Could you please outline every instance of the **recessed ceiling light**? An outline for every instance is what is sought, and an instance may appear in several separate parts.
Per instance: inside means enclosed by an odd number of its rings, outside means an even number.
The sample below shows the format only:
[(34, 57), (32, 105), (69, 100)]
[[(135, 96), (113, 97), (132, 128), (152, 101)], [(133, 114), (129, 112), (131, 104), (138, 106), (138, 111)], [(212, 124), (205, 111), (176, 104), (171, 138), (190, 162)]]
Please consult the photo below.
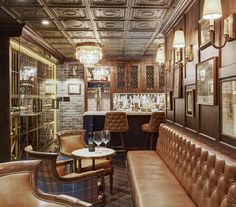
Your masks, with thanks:
[(42, 24), (45, 25), (49, 25), (51, 23), (47, 20), (42, 20)]

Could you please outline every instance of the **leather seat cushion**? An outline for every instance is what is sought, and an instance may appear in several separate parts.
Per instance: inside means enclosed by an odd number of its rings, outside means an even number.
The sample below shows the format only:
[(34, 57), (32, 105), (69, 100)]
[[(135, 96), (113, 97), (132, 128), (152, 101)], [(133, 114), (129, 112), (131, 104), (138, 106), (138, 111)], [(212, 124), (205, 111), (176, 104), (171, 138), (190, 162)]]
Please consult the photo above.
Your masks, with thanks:
[(147, 124), (143, 124), (142, 127), (142, 131), (152, 133), (157, 133), (158, 131), (158, 127), (152, 126), (148, 123)]
[(131, 185), (133, 193), (135, 205), (137, 207), (195, 207), (195, 205), (181, 185), (155, 151), (129, 151), (127, 157), (131, 179)]

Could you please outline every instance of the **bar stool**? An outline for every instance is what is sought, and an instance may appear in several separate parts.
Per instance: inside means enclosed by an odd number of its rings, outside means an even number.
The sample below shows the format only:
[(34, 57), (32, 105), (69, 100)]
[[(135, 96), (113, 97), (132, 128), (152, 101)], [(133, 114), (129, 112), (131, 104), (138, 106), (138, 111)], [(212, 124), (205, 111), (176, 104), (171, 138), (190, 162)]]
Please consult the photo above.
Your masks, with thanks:
[(142, 127), (142, 131), (146, 132), (145, 144), (144, 148), (146, 148), (147, 143), (149, 134), (151, 134), (150, 143), (149, 149), (152, 150), (153, 146), (153, 141), (154, 133), (158, 133), (159, 129), (159, 125), (164, 122), (165, 122), (165, 113), (163, 112), (153, 112), (149, 121), (149, 123), (143, 124)]
[(123, 133), (128, 131), (129, 129), (128, 121), (127, 116), (125, 112), (107, 112), (105, 116), (105, 120), (104, 129), (107, 130), (108, 130), (112, 133), (119, 133), (120, 135), (121, 145), (119, 146), (110, 146), (110, 147), (115, 149), (118, 152), (126, 152), (126, 150)]

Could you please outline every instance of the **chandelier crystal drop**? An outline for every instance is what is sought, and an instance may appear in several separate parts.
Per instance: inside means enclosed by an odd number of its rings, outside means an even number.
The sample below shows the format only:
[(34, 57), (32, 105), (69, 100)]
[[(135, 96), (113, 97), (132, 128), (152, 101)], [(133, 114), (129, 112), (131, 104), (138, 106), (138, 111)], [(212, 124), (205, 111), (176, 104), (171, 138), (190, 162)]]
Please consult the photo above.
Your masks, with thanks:
[(81, 43), (77, 44), (76, 49), (76, 60), (77, 58), (80, 62), (80, 63), (84, 64), (85, 67), (91, 66), (95, 66), (94, 65), (99, 62), (98, 61), (102, 59), (103, 54), (102, 53), (101, 44), (93, 42), (83, 42), (85, 43)]

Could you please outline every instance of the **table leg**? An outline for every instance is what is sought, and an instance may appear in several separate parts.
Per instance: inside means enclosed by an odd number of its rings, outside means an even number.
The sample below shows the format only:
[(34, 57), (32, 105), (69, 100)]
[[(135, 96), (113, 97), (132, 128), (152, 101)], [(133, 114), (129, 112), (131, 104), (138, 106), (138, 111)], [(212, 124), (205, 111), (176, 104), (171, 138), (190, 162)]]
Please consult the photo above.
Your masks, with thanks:
[(92, 170), (95, 170), (95, 159), (92, 159)]
[(81, 173), (82, 172), (81, 168), (82, 169), (81, 159), (78, 159), (78, 173)]

